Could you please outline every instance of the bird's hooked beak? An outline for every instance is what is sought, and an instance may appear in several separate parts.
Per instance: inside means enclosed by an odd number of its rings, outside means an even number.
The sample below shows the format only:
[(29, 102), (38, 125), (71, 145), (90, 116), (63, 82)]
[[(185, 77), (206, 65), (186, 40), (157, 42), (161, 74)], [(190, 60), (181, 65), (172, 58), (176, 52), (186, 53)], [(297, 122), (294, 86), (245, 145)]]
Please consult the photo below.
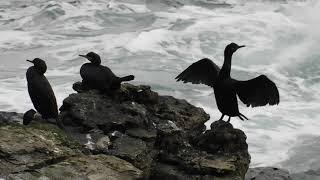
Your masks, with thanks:
[(237, 47), (239, 48), (237, 49), (245, 47), (245, 45), (242, 45)]
[(35, 63), (34, 62), (30, 60), (25, 60), (31, 63)]
[(87, 56), (85, 55), (78, 55), (81, 57), (87, 58)]
[(78, 56), (83, 57), (89, 60), (90, 61), (91, 61), (91, 57), (90, 57), (86, 55), (80, 55)]

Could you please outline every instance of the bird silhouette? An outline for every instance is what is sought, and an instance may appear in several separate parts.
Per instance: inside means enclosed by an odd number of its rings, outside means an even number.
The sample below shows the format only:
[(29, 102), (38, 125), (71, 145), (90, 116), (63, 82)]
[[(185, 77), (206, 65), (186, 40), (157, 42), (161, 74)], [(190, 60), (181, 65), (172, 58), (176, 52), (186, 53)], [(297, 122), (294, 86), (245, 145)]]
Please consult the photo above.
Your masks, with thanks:
[(221, 69), (211, 60), (207, 58), (202, 59), (196, 62), (191, 65), (175, 78), (177, 81), (181, 81), (185, 83), (190, 82), (194, 84), (204, 84), (209, 86), (213, 88), (216, 100), (217, 107), (222, 114), (219, 120), (222, 120), (225, 115), (229, 116), (228, 122), (230, 122), (231, 117), (238, 117), (242, 120), (247, 119), (248, 121), (248, 118), (239, 112), (237, 97), (237, 95), (242, 102), (248, 107), (250, 106), (252, 107), (263, 106), (268, 104), (273, 105), (279, 104), (279, 94), (276, 84), (264, 75), (261, 75), (255, 78), (245, 81), (240, 81), (234, 79), (230, 77), (232, 54), (241, 48), (246, 46), (240, 46), (235, 43), (230, 43), (232, 44), (227, 45), (224, 51), (224, 61), (223, 65)]
[[(58, 125), (60, 126), (61, 125), (59, 121), (58, 120), (58, 109), (55, 95), (49, 82), (45, 76), (44, 73), (46, 72), (47, 68), (45, 61), (39, 58), (35, 58), (34, 60), (26, 60), (29, 62), (33, 63), (33, 66), (29, 67), (26, 73), (28, 90), (29, 95), (34, 106), (34, 107), (42, 117), (44, 119), (48, 119), (52, 118), (56, 120)], [(28, 124), (30, 121), (26, 123)]]
[(86, 63), (81, 66), (80, 70), (80, 74), (82, 78), (82, 84), (83, 84), (88, 87), (93, 89), (97, 89), (102, 91), (107, 92), (113, 91), (120, 88), (121, 82), (134, 80), (134, 76), (132, 75), (121, 77), (116, 76), (111, 70), (111, 69), (105, 66), (101, 65), (101, 60), (99, 55), (93, 52), (90, 52), (85, 55), (78, 55), (85, 58), (89, 60), (90, 62), (91, 63)]

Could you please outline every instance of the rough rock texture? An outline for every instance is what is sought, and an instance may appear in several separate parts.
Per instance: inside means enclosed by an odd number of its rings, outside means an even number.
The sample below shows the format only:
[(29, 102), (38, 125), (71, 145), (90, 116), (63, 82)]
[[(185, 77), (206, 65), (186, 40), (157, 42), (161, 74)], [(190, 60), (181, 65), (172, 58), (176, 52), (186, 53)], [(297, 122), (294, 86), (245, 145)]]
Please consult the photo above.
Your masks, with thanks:
[(142, 178), (142, 171), (135, 167), (130, 163), (114, 156), (102, 155), (88, 155), (85, 148), (76, 141), (67, 136), (68, 135), (54, 125), (47, 123), (42, 123), (34, 122), (28, 126), (21, 125), (23, 115), (9, 112), (0, 112), (0, 179), (3, 178), (12, 180), (21, 179), (27, 180), (50, 179), (95, 179), (125, 180), (138, 179)]
[(69, 139), (58, 129), (48, 124), (43, 126), (39, 124), (31, 127), (27, 127), (19, 124), (12, 124), (8, 125), (0, 125), (0, 174), (5, 175), (16, 172), (23, 171), (39, 167), (45, 164), (49, 164), (52, 162), (61, 160), (74, 155), (80, 152), (80, 150), (76, 148), (78, 144)]
[(91, 155), (87, 156), (82, 156), (72, 157), (58, 163), (38, 169), (34, 171), (29, 171), (15, 174), (11, 174), (7, 177), (8, 180), (13, 179), (26, 179), (30, 180), (45, 179), (65, 179), (86, 180), (90, 179), (91, 180), (130, 180), (137, 179), (142, 177), (142, 171), (136, 168), (126, 161), (125, 161), (114, 156), (102, 155)]
[(0, 177), (8, 177), (8, 179), (117, 179), (150, 179), (155, 180), (160, 179), (189, 180), (243, 180), (251, 158), (248, 153), (245, 134), (240, 130), (234, 129), (232, 125), (223, 121), (219, 121), (212, 124), (211, 130), (204, 132), (205, 128), (204, 124), (210, 117), (200, 108), (195, 107), (184, 100), (176, 99), (170, 96), (160, 96), (147, 86), (136, 86), (129, 84), (123, 84), (120, 90), (108, 95), (94, 90), (89, 90), (80, 83), (76, 83), (72, 86), (78, 93), (71, 94), (63, 102), (60, 116), (65, 125), (65, 133), (53, 125), (37, 120), (32, 120), (28, 126), (24, 126), (17, 123), (22, 121), (22, 115), (13, 113), (0, 113)]
[[(260, 167), (256, 168), (250, 168), (247, 173), (246, 176), (246, 180), (292, 180), (290, 176), (288, 171), (286, 170), (273, 167)], [(304, 180), (303, 178), (299, 180)]]

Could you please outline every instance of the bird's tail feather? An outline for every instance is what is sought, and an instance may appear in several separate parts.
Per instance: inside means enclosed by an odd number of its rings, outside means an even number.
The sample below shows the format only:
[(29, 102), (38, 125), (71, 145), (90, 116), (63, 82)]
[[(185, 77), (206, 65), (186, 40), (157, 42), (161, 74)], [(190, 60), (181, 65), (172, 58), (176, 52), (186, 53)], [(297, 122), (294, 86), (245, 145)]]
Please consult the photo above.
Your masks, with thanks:
[(127, 76), (119, 78), (119, 79), (121, 82), (126, 81), (130, 81), (134, 79), (134, 76), (132, 75), (128, 75), (130, 76)]

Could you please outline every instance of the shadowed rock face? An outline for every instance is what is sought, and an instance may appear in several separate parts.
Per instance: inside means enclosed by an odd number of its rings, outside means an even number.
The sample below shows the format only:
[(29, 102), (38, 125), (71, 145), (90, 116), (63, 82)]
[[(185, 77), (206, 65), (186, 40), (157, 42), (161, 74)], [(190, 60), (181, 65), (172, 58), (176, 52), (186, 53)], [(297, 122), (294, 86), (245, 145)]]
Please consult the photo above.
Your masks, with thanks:
[[(164, 177), (185, 179), (187, 177), (191, 179), (210, 177), (221, 177), (237, 179), (243, 179), (250, 161), (250, 157), (247, 150), (246, 137), (242, 131), (233, 128), (231, 124), (222, 121), (213, 124), (212, 130), (203, 133), (205, 129), (204, 123), (209, 119), (209, 115), (204, 112), (203, 109), (192, 106), (187, 101), (176, 99), (170, 96), (160, 96), (155, 92), (151, 91), (150, 87), (146, 86), (134, 86), (130, 84), (123, 84), (120, 90), (115, 92), (111, 95), (99, 94), (99, 92), (82, 87), (81, 83), (77, 83), (72, 87), (80, 93), (70, 95), (70, 96), (64, 100), (61, 110), (65, 124), (69, 124), (75, 127), (83, 133), (99, 132), (110, 137), (110, 145), (102, 151), (104, 153), (116, 156), (126, 160), (130, 162), (137, 167), (144, 170), (145, 175), (151, 179), (163, 179)], [(92, 148), (97, 153), (101, 153), (101, 149)], [(94, 140), (93, 145), (100, 138)]]
[[(0, 123), (1, 132), (0, 143), (0, 165), (0, 176), (6, 176), (12, 179), (36, 179), (40, 177), (49, 177), (57, 179), (67, 176), (71, 179), (102, 179), (106, 177), (113, 179), (149, 179), (156, 180), (161, 179), (194, 180), (198, 179), (243, 180), (250, 161), (250, 157), (247, 150), (246, 137), (242, 131), (233, 128), (231, 124), (221, 121), (216, 122), (212, 124), (212, 129), (203, 133), (205, 129), (204, 123), (210, 118), (201, 108), (194, 107), (185, 100), (176, 99), (170, 96), (160, 96), (147, 86), (134, 86), (130, 84), (123, 84), (119, 90), (107, 95), (82, 87), (82, 83), (76, 83), (73, 87), (78, 93), (72, 94), (64, 100), (60, 116), (66, 127), (66, 132), (62, 132), (54, 126), (46, 123), (34, 120), (27, 126), (22, 126), (11, 121), (21, 121), (23, 115), (0, 113), (0, 120), (7, 123)], [(5, 166), (11, 166), (10, 171), (3, 167)], [(18, 144), (25, 139), (24, 143)]]

